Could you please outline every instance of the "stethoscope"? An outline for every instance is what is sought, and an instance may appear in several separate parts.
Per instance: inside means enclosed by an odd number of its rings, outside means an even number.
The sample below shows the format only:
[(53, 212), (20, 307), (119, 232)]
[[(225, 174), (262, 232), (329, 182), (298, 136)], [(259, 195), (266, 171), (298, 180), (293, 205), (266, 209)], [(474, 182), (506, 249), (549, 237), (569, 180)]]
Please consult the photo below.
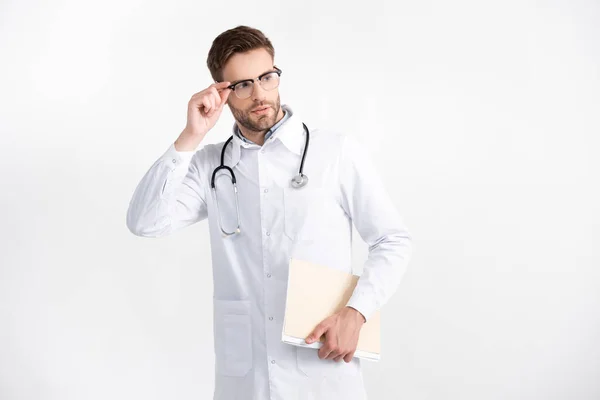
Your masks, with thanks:
[[(212, 190), (215, 195), (217, 212), (219, 221), (219, 226), (223, 235), (227, 237), (241, 232), (240, 227), (239, 211), (238, 194), (235, 175), (232, 169), (228, 166), (224, 165), (224, 157), (227, 146), (233, 139), (233, 134), (225, 143), (222, 149), (221, 156), (221, 164), (212, 172), (211, 185)], [(221, 215), (219, 209), (218, 197), (215, 185), (215, 181), (216, 173), (223, 169), (227, 170), (233, 186), (236, 206), (237, 228), (232, 232), (228, 232), (224, 230), (222, 226)], [(303, 172), (303, 168), (305, 159), (309, 144), (309, 131), (306, 125), (303, 122), (303, 126), (306, 133), (305, 145), (304, 147), (298, 174), (291, 179), (291, 187), (298, 189), (304, 187), (308, 181), (308, 177)]]

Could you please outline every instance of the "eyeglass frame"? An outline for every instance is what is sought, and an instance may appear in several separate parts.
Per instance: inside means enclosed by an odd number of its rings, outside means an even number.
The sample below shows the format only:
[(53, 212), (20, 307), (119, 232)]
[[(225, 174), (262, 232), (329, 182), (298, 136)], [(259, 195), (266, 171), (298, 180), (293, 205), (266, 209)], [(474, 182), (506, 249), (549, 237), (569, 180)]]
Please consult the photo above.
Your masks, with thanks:
[[(235, 86), (236, 86), (241, 83), (246, 82), (250, 82), (254, 85), (254, 81), (258, 81), (262, 88), (261, 78), (265, 76), (274, 72), (277, 73), (279, 79), (282, 73), (282, 70), (276, 66), (273, 66), (273, 70), (268, 71), (260, 75), (256, 78), (250, 78), (241, 80), (234, 83), (228, 86), (227, 85), (227, 89), (231, 89), (235, 94)], [(269, 90), (274, 90), (276, 87), (272, 89)], [(236, 92), (236, 97), (238, 97)], [(247, 98), (250, 97), (249, 95)]]

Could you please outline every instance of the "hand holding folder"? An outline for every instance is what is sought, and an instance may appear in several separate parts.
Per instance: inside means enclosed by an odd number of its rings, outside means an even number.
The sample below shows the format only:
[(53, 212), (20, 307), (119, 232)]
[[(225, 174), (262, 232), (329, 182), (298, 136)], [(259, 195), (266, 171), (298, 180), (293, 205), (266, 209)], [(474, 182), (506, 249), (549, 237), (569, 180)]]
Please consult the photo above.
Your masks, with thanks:
[[(320, 322), (345, 307), (353, 292), (359, 277), (342, 271), (301, 260), (291, 259), (290, 261), (284, 323), (282, 333), (282, 342), (303, 347), (318, 348), (323, 346), (322, 340), (309, 344), (305, 343), (305, 339)], [(380, 312), (376, 311), (362, 327), (360, 333), (357, 348), (354, 354), (355, 357), (377, 361), (380, 359)]]

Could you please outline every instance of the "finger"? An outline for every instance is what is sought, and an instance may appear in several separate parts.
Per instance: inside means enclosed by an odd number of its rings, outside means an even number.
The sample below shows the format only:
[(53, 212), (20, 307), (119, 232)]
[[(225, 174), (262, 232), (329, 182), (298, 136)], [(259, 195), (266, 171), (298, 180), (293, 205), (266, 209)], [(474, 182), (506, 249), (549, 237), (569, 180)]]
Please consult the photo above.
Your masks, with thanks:
[(326, 338), (326, 340), (323, 346), (321, 347), (326, 349), (322, 351), (323, 357), (325, 359), (331, 359), (338, 356), (340, 352), (340, 350), (334, 341), (334, 340)]
[(322, 346), (318, 353), (319, 357), (322, 359), (326, 359), (331, 355), (332, 349), (330, 346), (326, 345)]
[(217, 107), (215, 101), (214, 94), (213, 96), (212, 92), (208, 92), (206, 97), (207, 97), (211, 105), (211, 108), (208, 114), (207, 115), (208, 117), (212, 117), (213, 116), (215, 112)]
[(212, 84), (211, 87), (213, 87), (217, 89), (221, 89), (225, 88), (231, 84), (229, 81), (223, 81), (225, 82), (220, 82)]
[(211, 93), (213, 101), (215, 107), (215, 111), (219, 110), (221, 107), (221, 98), (219, 94), (216, 89), (213, 89), (213, 91)]
[(210, 100), (208, 96), (204, 96), (202, 99), (202, 104), (204, 107), (204, 112), (207, 116), (211, 109), (211, 104)]
[(321, 336), (326, 333), (327, 329), (326, 325), (322, 323), (320, 323), (306, 339), (305, 338), (306, 343), (311, 343), (315, 341), (316, 340), (320, 339)]
[(221, 106), (222, 108), (225, 103), (226, 105), (226, 102), (230, 93), (231, 93), (232, 89), (224, 89), (219, 93), (221, 100)]
[(209, 93), (209, 97), (212, 105), (211, 114), (211, 116), (215, 114), (217, 110), (219, 105), (215, 97), (212, 93)]
[(340, 355), (334, 358), (335, 363), (336, 362), (339, 362), (343, 357), (343, 355)]
[(353, 351), (349, 353), (344, 356), (344, 360), (347, 364), (348, 363), (353, 359), (355, 351)]
[(335, 359), (339, 357), (343, 356), (343, 354), (339, 349), (333, 348), (333, 349), (329, 355), (326, 357), (329, 359)]

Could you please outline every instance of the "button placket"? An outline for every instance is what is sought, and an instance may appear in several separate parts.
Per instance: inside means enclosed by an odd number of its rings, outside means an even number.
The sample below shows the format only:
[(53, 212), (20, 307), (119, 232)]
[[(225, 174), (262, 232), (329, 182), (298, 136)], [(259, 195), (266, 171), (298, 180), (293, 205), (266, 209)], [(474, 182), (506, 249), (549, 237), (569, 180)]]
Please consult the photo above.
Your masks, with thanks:
[(267, 167), (268, 165), (263, 157), (266, 149), (260, 149), (258, 156), (259, 174), (260, 206), (263, 237), (262, 243), (263, 249), (263, 274), (265, 282), (264, 289), (264, 310), (266, 315), (263, 320), (267, 342), (266, 351), (268, 359), (269, 367), (273, 367), (276, 363), (272, 356), (274, 356), (273, 350), (269, 344), (269, 339), (273, 334), (274, 313), (272, 296), (274, 287), (277, 283), (272, 280), (271, 267), (271, 259), (270, 255), (273, 238), (272, 231), (273, 216), (274, 210), (272, 202), (274, 194), (270, 175)]

